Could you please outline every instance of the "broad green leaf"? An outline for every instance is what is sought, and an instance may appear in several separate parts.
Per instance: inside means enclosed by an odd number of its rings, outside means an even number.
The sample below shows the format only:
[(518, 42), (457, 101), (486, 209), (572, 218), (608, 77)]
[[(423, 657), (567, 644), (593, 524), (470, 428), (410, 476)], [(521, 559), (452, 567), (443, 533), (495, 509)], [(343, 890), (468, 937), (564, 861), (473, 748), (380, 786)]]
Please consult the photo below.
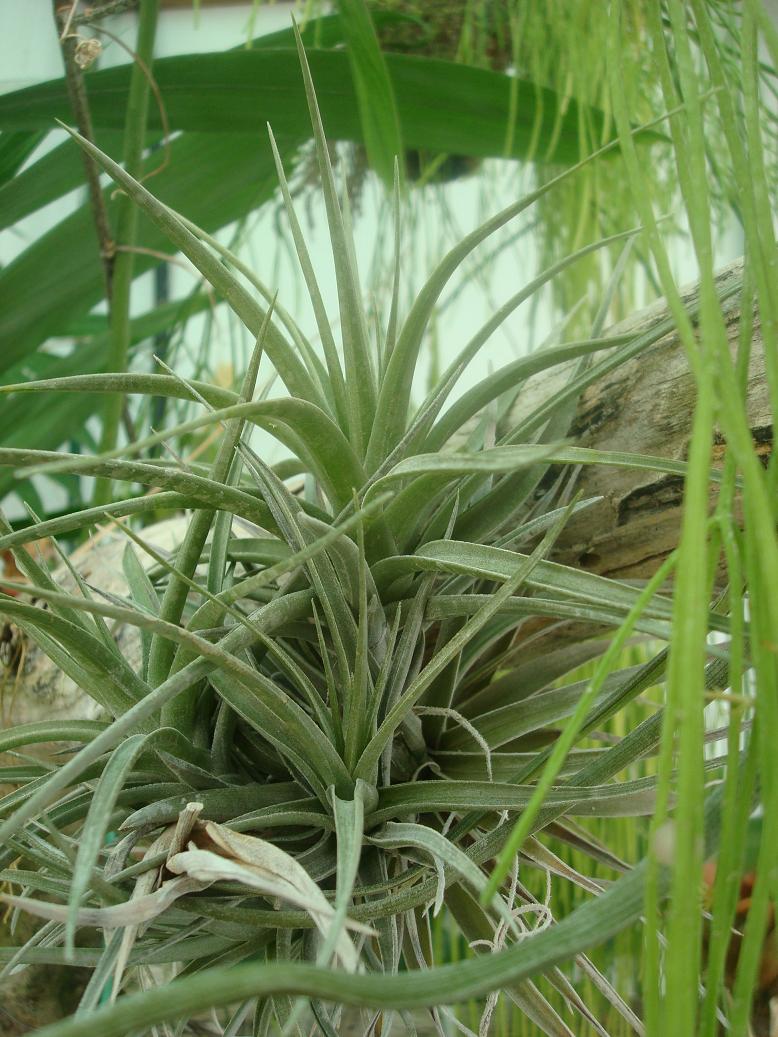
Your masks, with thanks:
[[(394, 93), (405, 147), (486, 157), (526, 157), (538, 114), (542, 145), (550, 145), (558, 115), (560, 123), (551, 157), (563, 163), (579, 159), (578, 120), (582, 113), (574, 100), (566, 99), (563, 113), (553, 90), (541, 90), (534, 101), (517, 111), (511, 154), (504, 156), (505, 128), (509, 112), (511, 76), (452, 62), (388, 53), (384, 55)], [(153, 71), (173, 130), (261, 134), (269, 121), (278, 137), (309, 138), (310, 125), (296, 51), (292, 46), (178, 56), (156, 60)], [(364, 141), (360, 111), (351, 76), (349, 56), (344, 50), (306, 49), (328, 138)], [(63, 80), (55, 80), (4, 95), (0, 101), (0, 129), (52, 129), (52, 118), (69, 119), (70, 109)], [(96, 130), (122, 128), (129, 78), (127, 65), (90, 73), (88, 77), (90, 105)], [(603, 113), (588, 108), (585, 116), (599, 127), (592, 136), (602, 139)], [(149, 129), (161, 130), (159, 115), (152, 107), (149, 113)]]
[[(191, 130), (170, 143), (170, 164), (154, 180), (154, 194), (207, 230), (214, 230), (240, 217), (271, 196), (276, 184), (271, 153), (256, 134), (270, 120), (287, 156), (311, 133), (295, 50), (267, 51), (256, 50), (158, 60), (154, 69), (173, 127)], [(501, 155), (510, 86), (508, 76), (464, 66), (388, 55), (407, 145), (457, 153)], [(96, 254), (79, 246), (92, 234), (90, 209), (83, 207), (23, 253), (0, 277), (0, 287), (16, 300), (2, 355), (7, 363), (27, 353), (46, 337), (57, 332), (67, 318), (83, 314), (102, 296), (101, 272)], [(345, 53), (312, 51), (311, 60), (328, 135), (358, 138), (360, 129)], [(70, 118), (70, 109), (62, 80), (0, 98), (0, 127), (15, 120), (40, 122), (48, 131), (53, 117)], [(102, 127), (121, 129), (129, 74), (126, 66), (89, 75), (90, 101), (99, 140), (112, 150)], [(32, 185), (24, 202), (10, 202), (20, 214), (52, 194), (48, 181), (58, 173), (54, 158), (34, 174), (44, 183)], [(557, 158), (571, 160), (578, 155), (575, 102), (566, 105)], [(166, 249), (165, 237), (143, 224), (138, 245), (155, 252)], [(525, 153), (536, 113), (518, 113), (526, 126), (516, 133), (516, 156)], [(549, 91), (543, 110), (550, 135), (558, 100)], [(34, 282), (48, 300), (43, 312), (24, 287)], [(151, 254), (136, 255), (137, 274), (156, 263)], [(430, 110), (419, 110), (419, 97), (430, 97)], [(158, 165), (158, 155), (149, 157), (146, 172)], [(273, 83), (273, 91), (262, 91), (262, 83)], [(222, 88), (230, 94), (226, 101), (218, 91)], [(449, 110), (454, 117), (441, 116), (441, 110)], [(213, 87), (206, 95), (205, 80)]]
[[(28, 398), (2, 402), (4, 428), (0, 436), (0, 448), (22, 448), (31, 446), (46, 450), (54, 450), (67, 440), (71, 443), (80, 439), (83, 430), (90, 417), (99, 409), (100, 400), (93, 395), (84, 394), (76, 398), (53, 400), (48, 400)], [(22, 492), (33, 485), (20, 483), (13, 471), (0, 471), (0, 498), (13, 491)], [(88, 354), (90, 350), (84, 350), (84, 365), (88, 371), (90, 366)], [(42, 511), (42, 503), (35, 508)]]
[[(83, 163), (78, 155), (65, 143), (51, 150), (21, 175), (0, 187), (0, 230), (83, 183)], [(333, 47), (343, 42), (343, 34), (340, 17), (333, 15), (310, 20), (301, 33), (306, 46)], [(249, 42), (248, 46), (254, 50), (294, 46), (294, 31), (290, 28), (259, 37)], [(119, 153), (122, 126), (119, 131), (97, 131), (97, 144), (109, 154)], [(22, 140), (32, 141), (38, 134), (11, 135), (15, 142), (8, 144), (9, 157), (17, 154), (26, 147)], [(379, 20), (391, 20), (397, 16), (378, 14)], [(128, 84), (129, 77), (125, 66), (123, 73)], [(159, 158), (155, 155), (154, 163), (159, 164)], [(159, 143), (153, 139), (149, 143)]]
[[(50, 150), (24, 170), (0, 185), (0, 229), (4, 229), (84, 184), (84, 169), (82, 160), (65, 141)], [(115, 130), (98, 134), (99, 144), (112, 154), (119, 151), (121, 143), (121, 134)], [(48, 127), (59, 136), (59, 131)], [(40, 136), (45, 136), (44, 131), (40, 131)], [(30, 137), (34, 134), (24, 134)]]
[(0, 135), (0, 186), (14, 178), (20, 168), (42, 140), (44, 134), (40, 132), (17, 131)]

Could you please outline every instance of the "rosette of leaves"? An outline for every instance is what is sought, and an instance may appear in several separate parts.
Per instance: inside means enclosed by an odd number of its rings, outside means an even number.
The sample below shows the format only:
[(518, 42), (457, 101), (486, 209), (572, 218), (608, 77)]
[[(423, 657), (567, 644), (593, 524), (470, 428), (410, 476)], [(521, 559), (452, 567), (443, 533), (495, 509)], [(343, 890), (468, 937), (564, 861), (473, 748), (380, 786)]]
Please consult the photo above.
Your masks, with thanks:
[[(612, 780), (660, 746), (660, 713), (612, 744), (584, 740), (664, 675), (665, 653), (638, 667), (613, 668), (633, 631), (668, 641), (673, 604), (661, 591), (668, 565), (643, 589), (561, 566), (548, 557), (568, 514), (588, 504), (574, 496), (574, 466), (587, 463), (635, 465), (684, 474), (682, 462), (573, 448), (564, 442), (578, 394), (588, 382), (652, 344), (648, 335), (602, 338), (606, 298), (589, 339), (547, 348), (501, 367), (450, 403), (457, 380), (492, 332), (532, 293), (602, 241), (557, 263), (511, 297), (464, 347), (420, 406), (412, 406), (413, 378), (431, 313), (448, 280), (472, 250), (554, 188), (547, 184), (475, 229), (442, 259), (404, 316), (398, 298), (402, 248), (397, 194), (396, 274), (385, 326), (370, 327), (359, 284), (348, 213), (336, 190), (307, 63), (300, 48), (339, 287), (339, 332), (328, 320), (279, 161), (280, 185), (322, 343), (319, 354), (268, 289), (215, 241), (169, 209), (95, 146), (79, 142), (199, 269), (257, 339), (239, 394), (169, 373), (87, 375), (10, 387), (35, 392), (139, 393), (197, 401), (203, 415), (96, 458), (4, 449), (2, 464), (90, 475), (158, 489), (12, 532), (4, 522), (0, 549), (12, 549), (28, 583), (7, 584), (0, 608), (104, 709), (105, 721), (42, 722), (1, 733), (0, 750), (18, 750), (51, 741), (78, 748), (48, 764), (26, 761), (3, 776), (20, 786), (0, 803), (0, 876), (16, 890), (4, 900), (47, 921), (22, 948), (2, 951), (7, 968), (32, 961), (86, 965), (94, 970), (75, 1017), (44, 1031), (58, 1037), (141, 1033), (163, 1021), (185, 1022), (213, 1009), (224, 1034), (339, 1030), (343, 1003), (370, 1009), (366, 1024), (414, 1028), (413, 1011), (504, 991), (543, 1034), (575, 1034), (582, 1020), (603, 1032), (561, 965), (575, 960), (636, 1033), (641, 1023), (585, 953), (641, 917), (645, 868), (639, 867), (606, 888), (561, 862), (543, 834), (548, 828), (599, 860), (623, 867), (576, 827), (576, 817), (645, 815), (654, 809), (655, 778), (647, 774)], [(127, 597), (106, 596), (80, 580), (80, 594), (66, 594), (23, 543), (83, 528), (108, 517), (126, 530)], [(550, 622), (580, 621), (616, 630), (590, 681), (553, 683), (603, 648), (586, 644), (522, 664), (522, 623), (538, 617)], [(124, 517), (165, 510), (189, 509), (188, 529), (174, 557), (162, 555)], [(570, 365), (566, 391), (517, 422), (512, 408), (525, 380), (560, 363)], [(444, 915), (476, 953), (464, 962), (437, 966), (428, 940), (429, 911)], [(154, 447), (198, 430), (220, 431), (219, 447), (208, 465), (150, 453)], [(582, 885), (593, 897), (563, 920), (553, 920), (532, 875)], [(289, 450), (289, 460), (269, 467), (248, 441), (252, 425), (267, 430)], [(135, 668), (117, 651), (109, 623), (129, 624), (140, 632), (142, 662)], [(267, 355), (289, 394), (254, 398), (261, 355)], [(566, 1022), (548, 1000), (555, 989), (577, 1015)], [(709, 686), (720, 684), (727, 662), (716, 658), (706, 670)], [(728, 631), (727, 618), (711, 613), (709, 629)], [(707, 835), (715, 841), (717, 814), (711, 807)]]

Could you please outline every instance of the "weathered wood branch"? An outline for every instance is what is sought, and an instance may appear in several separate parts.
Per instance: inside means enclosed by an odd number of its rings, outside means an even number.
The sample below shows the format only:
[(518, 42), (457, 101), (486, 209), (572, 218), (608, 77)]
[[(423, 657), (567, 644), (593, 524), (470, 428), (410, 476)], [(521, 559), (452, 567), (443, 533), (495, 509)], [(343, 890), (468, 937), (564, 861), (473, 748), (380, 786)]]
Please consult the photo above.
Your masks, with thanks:
[[(583, 466), (577, 487), (585, 498), (601, 495), (602, 501), (574, 517), (563, 532), (556, 555), (562, 562), (621, 579), (649, 578), (678, 543), (684, 482), (680, 477), (625, 468)], [(580, 400), (572, 429), (578, 446), (655, 455), (676, 460), (687, 459), (696, 394), (695, 383), (677, 334), (673, 331), (637, 358), (622, 366), (587, 389)], [(755, 313), (752, 335), (746, 405), (756, 451), (766, 457), (772, 448), (773, 430), (760, 321)], [(648, 330), (669, 318), (668, 308), (662, 301), (612, 329), (612, 334)], [(740, 331), (739, 296), (735, 293), (725, 306), (727, 333), (733, 357), (737, 350)], [(724, 270), (718, 280), (721, 288), (731, 287), (741, 280), (742, 264), (738, 262)], [(718, 434), (713, 445), (714, 465), (722, 459), (726, 446)], [(553, 384), (546, 379), (535, 390), (546, 399), (553, 391)], [(694, 302), (696, 292), (687, 294), (687, 302)], [(711, 484), (711, 504), (718, 492)]]
[[(583, 498), (603, 498), (571, 519), (557, 542), (553, 557), (562, 563), (622, 580), (643, 580), (652, 576), (679, 541), (684, 480), (677, 476), (612, 466), (582, 465), (576, 486)], [(695, 382), (677, 332), (671, 330), (638, 356), (589, 386), (580, 397), (572, 427), (576, 445), (606, 450), (648, 454), (681, 461), (687, 458), (696, 395)], [(756, 452), (766, 459), (772, 450), (773, 429), (760, 320), (755, 312), (751, 337), (746, 406)], [(524, 622), (517, 636), (525, 661), (565, 645), (606, 631), (591, 624), (555, 623), (541, 618)], [(507, 424), (515, 424), (567, 384), (573, 365), (533, 378), (520, 395)], [(742, 261), (737, 261), (720, 272), (716, 282), (727, 298), (724, 307), (728, 340), (733, 357), (737, 351), (741, 329), (739, 287), (742, 282)], [(652, 332), (670, 321), (669, 307), (661, 300), (608, 330), (610, 335)], [(713, 464), (722, 460), (726, 445), (718, 434), (713, 443)], [(697, 287), (684, 291), (684, 301), (691, 311), (697, 302)], [(713, 509), (718, 492), (716, 484), (711, 482), (710, 501)]]

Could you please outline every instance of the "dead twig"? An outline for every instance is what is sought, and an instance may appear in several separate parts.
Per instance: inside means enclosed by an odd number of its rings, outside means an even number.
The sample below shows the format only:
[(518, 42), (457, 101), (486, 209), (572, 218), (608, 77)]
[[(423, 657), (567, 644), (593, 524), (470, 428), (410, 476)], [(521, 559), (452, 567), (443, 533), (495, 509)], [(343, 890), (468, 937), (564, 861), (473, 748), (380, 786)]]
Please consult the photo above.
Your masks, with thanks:
[(138, 181), (142, 183), (163, 171), (170, 162), (170, 127), (166, 109), (157, 83), (149, 67), (135, 50), (131, 48), (116, 35), (107, 29), (97, 26), (92, 26), (93, 30), (106, 36), (123, 49), (140, 68), (149, 85), (150, 90), (153, 94), (158, 108), (163, 135), (163, 161), (154, 169), (144, 174)]
[[(94, 143), (94, 133), (83, 74), (76, 57), (79, 40), (68, 31), (78, 3), (70, 4), (63, 8), (58, 0), (53, 0), (54, 17), (61, 36), (60, 41), (64, 62), (66, 83), (71, 106), (79, 133), (89, 142)], [(110, 303), (112, 292), (112, 276), (115, 247), (99, 177), (99, 170), (93, 158), (82, 150), (82, 155), (90, 202), (105, 282), (106, 297)]]
[(94, 23), (102, 18), (136, 8), (140, 0), (111, 0), (104, 3), (86, 7), (83, 13), (72, 18), (72, 24), (75, 28), (81, 25), (88, 25), (94, 28)]

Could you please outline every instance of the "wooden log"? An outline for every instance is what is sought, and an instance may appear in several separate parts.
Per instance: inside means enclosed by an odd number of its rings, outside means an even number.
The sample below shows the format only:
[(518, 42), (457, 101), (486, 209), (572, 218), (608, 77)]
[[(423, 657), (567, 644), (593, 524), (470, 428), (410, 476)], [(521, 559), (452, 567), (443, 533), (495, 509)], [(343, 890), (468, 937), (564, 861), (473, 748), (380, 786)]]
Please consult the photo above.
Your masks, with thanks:
[[(564, 564), (621, 580), (642, 581), (650, 577), (679, 542), (684, 481), (680, 476), (613, 466), (583, 465), (575, 486), (583, 498), (602, 497), (599, 502), (573, 516), (563, 531), (551, 557)], [(671, 329), (640, 355), (587, 387), (578, 401), (571, 431), (576, 446), (654, 455), (676, 460), (687, 460), (696, 393), (695, 382), (677, 332)], [(746, 408), (756, 451), (766, 461), (773, 447), (773, 428), (760, 319), (754, 313), (746, 396)], [(607, 633), (605, 628), (583, 623), (558, 623), (541, 618), (525, 620), (517, 634), (525, 661), (571, 643)], [(505, 425), (514, 425), (566, 386), (573, 368), (572, 364), (532, 378), (520, 395)], [(727, 298), (723, 305), (729, 347), (735, 356), (741, 331), (739, 287), (742, 283), (742, 259), (723, 269), (717, 277), (718, 288)], [(667, 303), (662, 299), (608, 330), (610, 335), (652, 332), (671, 322)], [(714, 432), (713, 464), (720, 465), (726, 448), (721, 434)], [(681, 293), (688, 309), (693, 310), (698, 298), (697, 285)], [(717, 498), (717, 485), (711, 482), (710, 503), (712, 509)], [(724, 580), (723, 566), (718, 575)]]
[[(602, 501), (573, 517), (560, 538), (556, 557), (567, 564), (620, 579), (644, 579), (650, 577), (678, 543), (684, 480), (678, 476), (624, 468), (584, 465), (577, 486), (584, 498), (602, 495)], [(579, 402), (572, 430), (577, 445), (598, 449), (655, 455), (676, 460), (687, 459), (696, 394), (695, 382), (676, 332), (669, 333), (650, 349), (586, 389)], [(760, 320), (754, 315), (746, 399), (747, 412), (756, 450), (765, 460), (772, 449), (773, 431)], [(612, 334), (653, 329), (670, 316), (664, 300), (610, 330)], [(740, 332), (739, 296), (736, 292), (725, 306), (727, 335), (733, 357), (737, 351)], [(722, 290), (738, 284), (742, 278), (742, 262), (738, 261), (721, 273), (717, 281)], [(720, 433), (714, 433), (713, 465), (721, 464), (726, 447)], [(690, 306), (697, 295), (696, 288), (685, 294)], [(538, 386), (545, 397), (552, 389), (548, 383)], [(716, 484), (711, 484), (711, 506), (717, 498)]]

